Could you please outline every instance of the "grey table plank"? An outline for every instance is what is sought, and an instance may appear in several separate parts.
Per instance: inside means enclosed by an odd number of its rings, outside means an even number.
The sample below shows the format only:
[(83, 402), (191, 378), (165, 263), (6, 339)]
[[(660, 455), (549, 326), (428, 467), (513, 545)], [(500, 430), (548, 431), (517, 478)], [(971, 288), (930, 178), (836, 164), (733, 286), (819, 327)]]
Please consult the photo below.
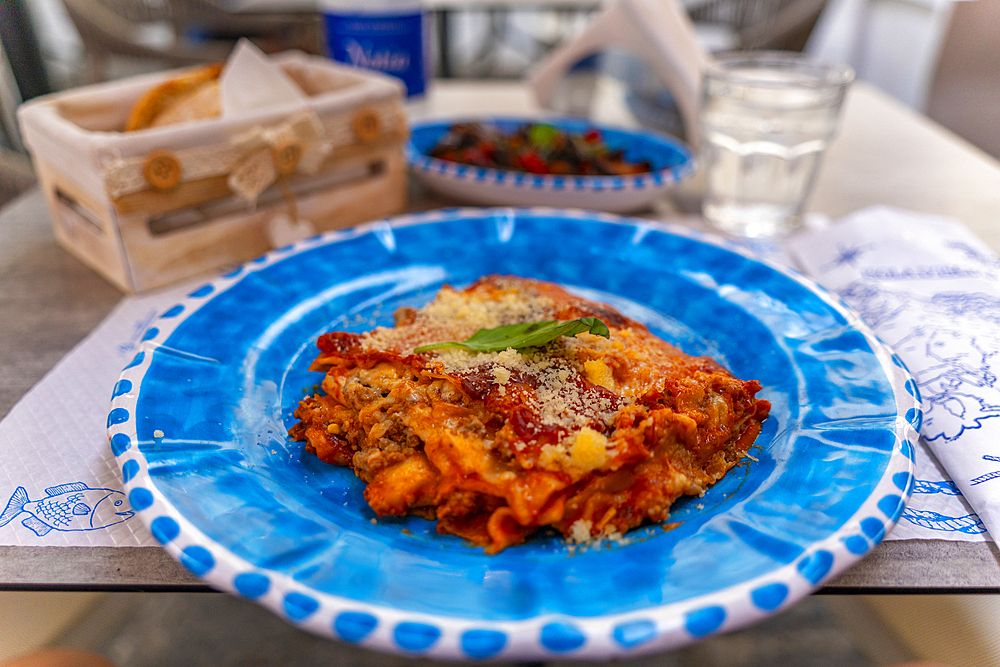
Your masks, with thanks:
[(4, 546), (0, 549), (0, 589), (17, 590), (80, 590), (147, 591), (164, 590), (176, 591), (212, 590), (177, 562), (164, 550), (158, 547), (36, 547)]
[(44, 200), (37, 189), (8, 204), (0, 213), (0, 418), (88, 333), (99, 324), (122, 298), (122, 293), (57, 245), (51, 227)]
[(825, 584), (821, 592), (826, 593), (918, 593), (935, 592), (958, 593), (1000, 593), (1000, 551), (996, 543), (979, 543), (938, 540), (899, 540), (883, 542), (862, 561)]
[[(43, 198), (36, 190), (0, 210), (0, 417), (6, 415), (15, 403), (112, 310), (122, 297), (120, 292), (55, 244)], [(69, 547), (0, 547), (0, 589), (205, 590), (205, 586), (159, 548)], [(975, 592), (1000, 592), (1000, 552), (995, 544), (918, 540), (885, 542), (856, 566), (827, 583), (822, 592), (836, 593)]]
[[(158, 547), (8, 547), (0, 547), (0, 588), (38, 590), (208, 590), (206, 586)], [(1000, 593), (1000, 551), (995, 543), (967, 543), (936, 540), (885, 541), (858, 564), (825, 584), (820, 593)]]

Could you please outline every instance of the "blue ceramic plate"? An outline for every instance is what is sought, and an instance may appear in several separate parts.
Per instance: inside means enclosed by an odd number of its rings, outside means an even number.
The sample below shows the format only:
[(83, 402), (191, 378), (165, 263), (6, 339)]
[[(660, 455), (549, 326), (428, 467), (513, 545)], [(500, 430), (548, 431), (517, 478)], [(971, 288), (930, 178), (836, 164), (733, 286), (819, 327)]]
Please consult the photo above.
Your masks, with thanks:
[[(107, 424), (132, 506), (170, 553), (214, 587), (255, 600), (308, 631), (384, 650), (452, 658), (605, 658), (661, 650), (757, 621), (793, 603), (870, 551), (897, 520), (912, 486), (911, 455), (920, 413), (916, 389), (899, 362), (846, 308), (802, 278), (762, 264), (681, 228), (593, 213), (531, 209), (435, 211), (325, 235), (277, 250), (198, 289), (159, 317), (116, 387)], [(655, 524), (632, 531), (629, 542), (573, 551), (554, 533), (541, 533), (492, 557), (418, 518), (377, 519), (363, 500), (363, 485), (349, 469), (323, 464), (285, 436), (296, 404), (322, 377), (307, 371), (319, 333), (389, 325), (395, 308), (422, 305), (446, 282), (460, 287), (489, 272), (553, 280), (580, 294), (609, 302), (690, 353), (712, 355), (742, 378), (757, 378), (773, 408), (748, 464), (738, 467), (703, 496), (677, 502), (672, 531)]]
[[(407, 158), (416, 177), (429, 187), (445, 195), (476, 204), (492, 205), (572, 207), (619, 213), (637, 210), (647, 206), (670, 186), (688, 176), (694, 168), (690, 150), (675, 139), (646, 130), (630, 130), (599, 125), (585, 119), (485, 118), (428, 122), (411, 127), (411, 139), (407, 147)], [(611, 149), (623, 149), (628, 161), (651, 161), (651, 172), (630, 176), (568, 176), (538, 175), (515, 171), (478, 167), (432, 158), (428, 154), (455, 122), (475, 122), (493, 124), (507, 133), (528, 122), (542, 122), (568, 132), (579, 134), (597, 128)]]

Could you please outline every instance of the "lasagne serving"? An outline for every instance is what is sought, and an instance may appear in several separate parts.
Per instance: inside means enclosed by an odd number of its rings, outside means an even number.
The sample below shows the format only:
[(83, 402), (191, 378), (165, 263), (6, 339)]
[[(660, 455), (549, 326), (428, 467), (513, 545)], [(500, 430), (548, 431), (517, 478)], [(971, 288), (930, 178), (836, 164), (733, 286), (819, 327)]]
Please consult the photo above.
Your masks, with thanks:
[[(699, 495), (741, 460), (758, 435), (771, 404), (755, 397), (761, 384), (737, 379), (711, 358), (689, 356), (610, 307), (574, 296), (555, 284), (515, 277), (487, 276), (462, 291), (445, 286), (433, 301), (419, 309), (402, 308), (395, 315), (396, 325), (362, 333), (332, 332), (318, 338), (319, 355), (310, 368), (325, 373), (320, 393), (301, 400), (290, 435), (326, 463), (350, 467), (366, 484), (365, 499), (378, 516), (416, 515), (437, 521), (437, 531), (465, 538), (491, 554), (520, 543), (541, 527), (550, 526), (574, 542), (619, 538), (642, 522), (667, 520), (671, 504), (683, 494)], [(455, 347), (415, 350), (446, 341), (465, 341), (481, 330), (540, 321), (567, 321), (583, 317), (599, 318), (607, 327), (610, 338), (590, 333), (559, 337), (541, 346), (483, 352)]]

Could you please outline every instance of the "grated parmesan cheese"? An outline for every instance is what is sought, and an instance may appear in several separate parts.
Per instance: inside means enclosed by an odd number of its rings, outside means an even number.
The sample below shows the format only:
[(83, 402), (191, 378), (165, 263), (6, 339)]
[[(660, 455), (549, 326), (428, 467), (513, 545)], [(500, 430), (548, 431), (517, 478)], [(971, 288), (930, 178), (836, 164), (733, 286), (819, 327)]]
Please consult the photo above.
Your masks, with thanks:
[(592, 522), (584, 519), (579, 519), (571, 525), (569, 538), (570, 540), (579, 544), (586, 543), (591, 541), (591, 534)]
[[(564, 428), (568, 433), (560, 443), (544, 446), (539, 462), (545, 467), (586, 472), (602, 466), (609, 458), (609, 442), (593, 425), (608, 425), (622, 404), (596, 392), (582, 379), (614, 392), (615, 383), (611, 370), (604, 362), (577, 355), (580, 349), (599, 349), (608, 342), (603, 337), (581, 334), (579, 338), (560, 339), (540, 351), (507, 349), (499, 352), (481, 353), (455, 348), (435, 350), (430, 356), (444, 373), (457, 374), (480, 370), (493, 380), (495, 391), (502, 396), (510, 395), (512, 381), (516, 378), (528, 383), (532, 391), (518, 392), (543, 425)], [(508, 291), (460, 292), (445, 286), (433, 301), (414, 311), (397, 327), (380, 327), (361, 336), (363, 349), (412, 354), (415, 347), (437, 342), (466, 340), (478, 330), (513, 324), (554, 319), (555, 307), (551, 299), (516, 289)]]
[(495, 366), (492, 371), (494, 378), (499, 385), (504, 385), (509, 382), (511, 375), (510, 369), (502, 366)]
[(401, 327), (380, 327), (363, 335), (361, 342), (364, 349), (392, 349), (408, 355), (414, 348), (424, 344), (449, 340), (461, 341), (465, 340), (481, 329), (487, 329), (505, 325), (551, 319), (554, 308), (551, 299), (536, 295), (529, 295), (513, 290), (497, 293), (477, 293), (459, 292), (447, 286), (442, 288), (435, 299), (416, 311), (414, 322)]

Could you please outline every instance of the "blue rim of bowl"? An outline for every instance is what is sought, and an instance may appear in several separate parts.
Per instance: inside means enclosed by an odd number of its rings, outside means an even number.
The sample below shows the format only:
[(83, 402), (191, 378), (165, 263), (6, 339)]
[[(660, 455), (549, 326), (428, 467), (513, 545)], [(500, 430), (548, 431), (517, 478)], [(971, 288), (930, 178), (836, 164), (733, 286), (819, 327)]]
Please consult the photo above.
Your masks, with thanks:
[(133, 509), (171, 556), (216, 589), (253, 600), (293, 624), (314, 634), (397, 654), (447, 659), (531, 659), (580, 658), (591, 660), (634, 656), (673, 649), (709, 636), (742, 628), (787, 608), (871, 552), (897, 522), (913, 489), (914, 446), (922, 418), (919, 390), (902, 361), (838, 298), (791, 270), (759, 260), (731, 242), (683, 227), (596, 212), (549, 208), (491, 209), (499, 215), (521, 214), (562, 215), (578, 220), (625, 224), (683, 237), (719, 247), (771, 268), (814, 292), (867, 340), (891, 384), (897, 408), (892, 451), (876, 487), (841, 528), (818, 541), (785, 565), (736, 585), (681, 601), (634, 611), (587, 617), (550, 613), (515, 621), (471, 619), (404, 610), (317, 591), (282, 573), (255, 566), (205, 535), (165, 498), (150, 476), (146, 459), (137, 446), (136, 407), (142, 380), (151, 364), (154, 350), (162, 345), (185, 318), (249, 274), (303, 251), (365, 234), (391, 235), (393, 228), (485, 214), (490, 208), (446, 209), (382, 220), (347, 230), (329, 232), (277, 249), (201, 286), (160, 315), (143, 337), (141, 348), (115, 385), (107, 422), (110, 445), (120, 467), (124, 487)]
[[(675, 139), (652, 131), (615, 127), (581, 119), (553, 118), (538, 119), (510, 117), (488, 117), (490, 118), (435, 120), (411, 125), (411, 137), (405, 147), (406, 158), (411, 168), (424, 173), (463, 181), (548, 191), (580, 191), (599, 192), (629, 190), (660, 189), (681, 181), (693, 173), (696, 162), (689, 147)], [(651, 144), (657, 144), (677, 152), (683, 157), (683, 161), (649, 172), (626, 176), (542, 175), (524, 172), (471, 165), (434, 158), (419, 150), (413, 140), (413, 135), (427, 129), (474, 122), (478, 123), (519, 124), (539, 122), (574, 131), (594, 128), (602, 132), (621, 133)]]

